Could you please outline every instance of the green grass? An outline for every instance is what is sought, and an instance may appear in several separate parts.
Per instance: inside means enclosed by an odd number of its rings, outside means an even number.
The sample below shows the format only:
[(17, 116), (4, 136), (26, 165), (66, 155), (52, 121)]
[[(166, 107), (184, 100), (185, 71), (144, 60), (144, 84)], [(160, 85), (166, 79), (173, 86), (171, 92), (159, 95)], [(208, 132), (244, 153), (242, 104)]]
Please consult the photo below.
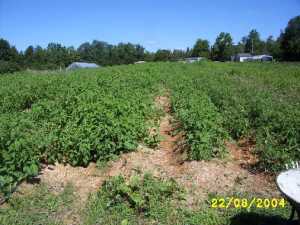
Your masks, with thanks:
[[(210, 204), (210, 200), (212, 196), (208, 196), (207, 201), (203, 201), (197, 206), (192, 209), (186, 207), (186, 193), (174, 180), (163, 180), (155, 178), (148, 173), (143, 176), (133, 176), (127, 183), (122, 176), (114, 177), (105, 183), (97, 194), (91, 196), (85, 214), (84, 224), (161, 224), (171, 225), (176, 224), (185, 224), (194, 225), (198, 224), (205, 225), (259, 225), (264, 224), (281, 225), (286, 222), (290, 212), (290, 206), (266, 209), (260, 209), (253, 207), (250, 210), (229, 208), (230, 209), (219, 209), (211, 208)], [(252, 199), (255, 195), (250, 193), (246, 194), (236, 194), (235, 197)]]
[(70, 185), (65, 188), (63, 192), (57, 195), (51, 194), (46, 185), (38, 185), (30, 191), (31, 193), (25, 195), (17, 195), (10, 199), (7, 204), (0, 209), (0, 224), (7, 225), (36, 225), (40, 224), (47, 225), (58, 225), (62, 224), (62, 218), (65, 213), (72, 210), (72, 205), (74, 200), (73, 189)]
[[(260, 225), (264, 224), (281, 225), (286, 223), (290, 211), (290, 207), (270, 209), (259, 209), (252, 207), (250, 210), (229, 208), (230, 209), (219, 209), (211, 208), (210, 201), (213, 197), (225, 197), (211, 194), (207, 196), (207, 200), (202, 201), (192, 208), (188, 208), (186, 200), (187, 194), (184, 189), (177, 184), (174, 180), (168, 179), (158, 179), (149, 174), (143, 175), (134, 175), (127, 181), (121, 176), (112, 177), (104, 183), (97, 193), (92, 194), (85, 205), (76, 203), (76, 198), (73, 192), (72, 186), (68, 186), (59, 194), (54, 194), (44, 185), (37, 185), (30, 193), (23, 196), (15, 196), (9, 200), (8, 204), (0, 209), (0, 224), (11, 225), (58, 225), (71, 220), (65, 220), (66, 216), (71, 214), (80, 220), (73, 221), (73, 223), (85, 225), (104, 224), (121, 225), (132, 224), (153, 224), (172, 225), (176, 224), (199, 225)], [(250, 193), (238, 194), (236, 192), (235, 197), (252, 199), (256, 195)]]
[(128, 184), (125, 181), (123, 177), (119, 176), (113, 178), (105, 183), (97, 194), (91, 197), (86, 216), (86, 224), (120, 224), (125, 221), (129, 224), (137, 224), (142, 221), (150, 223), (150, 221), (168, 220), (168, 217), (174, 214), (175, 209), (172, 206), (172, 200), (179, 199), (180, 195), (179, 189), (174, 181), (160, 181), (155, 179), (149, 174), (143, 177), (133, 176)]

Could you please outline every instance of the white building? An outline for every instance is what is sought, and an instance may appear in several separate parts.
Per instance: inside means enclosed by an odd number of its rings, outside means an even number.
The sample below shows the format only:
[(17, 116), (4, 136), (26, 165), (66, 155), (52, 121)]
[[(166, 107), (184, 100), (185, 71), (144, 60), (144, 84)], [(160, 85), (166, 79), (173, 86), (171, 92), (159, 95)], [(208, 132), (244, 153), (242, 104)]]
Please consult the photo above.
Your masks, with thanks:
[(133, 64), (142, 64), (147, 62), (144, 61), (138, 61)]
[(254, 61), (259, 61), (263, 62), (268, 61), (273, 61), (273, 57), (269, 55), (254, 55), (254, 56), (248, 53), (241, 53), (237, 54), (233, 56), (231, 56), (231, 61), (241, 62)]
[(192, 63), (200, 61), (206, 59), (203, 57), (188, 57), (190, 58), (186, 58), (183, 60), (187, 63)]
[(255, 55), (257, 56), (253, 56), (252, 59), (255, 61), (273, 61), (273, 57), (269, 55)]
[(70, 70), (84, 68), (99, 68), (99, 65), (98, 65), (94, 63), (78, 62), (74, 62), (70, 64), (66, 69), (66, 70)]
[(248, 53), (240, 53), (233, 56), (231, 56), (231, 61), (243, 62), (248, 61), (252, 61), (252, 55)]

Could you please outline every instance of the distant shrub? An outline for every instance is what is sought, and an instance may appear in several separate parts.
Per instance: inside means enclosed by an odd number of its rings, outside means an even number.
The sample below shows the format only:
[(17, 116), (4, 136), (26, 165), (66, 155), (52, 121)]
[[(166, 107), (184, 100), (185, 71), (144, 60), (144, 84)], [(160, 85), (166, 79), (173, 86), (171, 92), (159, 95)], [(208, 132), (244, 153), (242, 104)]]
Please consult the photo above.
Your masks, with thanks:
[(19, 65), (17, 63), (13, 62), (0, 60), (0, 74), (8, 73), (12, 73), (18, 71), (22, 70), (21, 69)]

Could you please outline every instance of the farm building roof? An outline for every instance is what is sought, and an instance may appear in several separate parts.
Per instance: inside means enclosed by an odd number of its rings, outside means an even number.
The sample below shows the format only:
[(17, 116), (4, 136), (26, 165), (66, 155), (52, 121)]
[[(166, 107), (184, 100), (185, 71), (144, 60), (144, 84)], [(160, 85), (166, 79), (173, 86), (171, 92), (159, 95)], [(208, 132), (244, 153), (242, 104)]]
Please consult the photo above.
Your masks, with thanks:
[(67, 70), (82, 68), (97, 68), (100, 66), (94, 63), (78, 62), (74, 62), (70, 64), (67, 68)]
[(238, 57), (249, 57), (253, 56), (249, 53), (240, 53), (235, 55)]
[(267, 55), (263, 54), (265, 55), (257, 55), (253, 56), (253, 59), (257, 59), (270, 58), (274, 58), (270, 55)]
[(203, 60), (206, 58), (203, 57), (189, 57), (184, 59), (185, 61), (186, 62), (191, 63)]

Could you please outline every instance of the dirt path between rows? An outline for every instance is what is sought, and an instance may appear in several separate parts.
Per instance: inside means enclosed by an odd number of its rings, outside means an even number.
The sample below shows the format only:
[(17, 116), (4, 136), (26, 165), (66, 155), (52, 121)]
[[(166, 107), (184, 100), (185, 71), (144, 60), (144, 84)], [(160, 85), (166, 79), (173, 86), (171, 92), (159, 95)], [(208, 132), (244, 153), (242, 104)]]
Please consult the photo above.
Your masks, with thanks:
[(111, 169), (111, 175), (123, 174), (129, 177), (133, 172), (138, 171), (144, 172), (149, 171), (159, 178), (172, 178), (185, 187), (190, 194), (190, 200), (189, 204), (193, 205), (207, 197), (207, 193), (213, 193), (222, 194), (240, 192), (249, 192), (261, 195), (273, 196), (277, 194), (275, 186), (272, 184), (271, 179), (264, 174), (253, 174), (244, 166), (254, 160), (248, 149), (242, 148), (235, 143), (225, 142), (229, 152), (229, 157), (226, 159), (216, 159), (209, 161), (186, 161), (183, 153), (178, 150), (180, 143), (184, 142), (184, 135), (180, 133), (174, 136), (171, 134), (177, 124), (171, 114), (171, 108), (169, 95), (159, 96), (155, 99), (156, 106), (163, 108), (165, 114), (160, 121), (160, 134), (163, 140), (160, 143), (158, 149), (155, 150), (142, 147), (137, 151), (122, 156), (120, 161), (114, 164), (114, 166), (119, 165), (116, 169)]
[(166, 94), (165, 96), (159, 96), (154, 100), (157, 106), (163, 108), (165, 115), (161, 118), (159, 130), (163, 140), (160, 143), (158, 149), (151, 149), (141, 146), (138, 151), (122, 155), (121, 159), (113, 165), (110, 171), (110, 176), (122, 174), (128, 177), (137, 172), (146, 172), (148, 171), (161, 178), (172, 178), (185, 187), (189, 194), (188, 205), (197, 205), (197, 202), (207, 198), (207, 193), (213, 193), (222, 194), (248, 192), (255, 193), (259, 195), (272, 196), (279, 194), (269, 177), (264, 174), (253, 174), (244, 166), (252, 162), (254, 157), (250, 154), (248, 149), (243, 148), (234, 143), (226, 142), (226, 146), (229, 151), (229, 156), (225, 159), (216, 159), (209, 161), (189, 161), (185, 160), (184, 152), (180, 151), (181, 143), (184, 142), (184, 136), (182, 132), (175, 135), (171, 135), (178, 123), (174, 121), (174, 119), (171, 113), (170, 97)]
[(134, 174), (139, 173), (151, 172), (154, 176), (162, 178), (173, 178), (186, 189), (188, 194), (187, 205), (192, 207), (207, 198), (207, 193), (223, 194), (225, 198), (230, 193), (255, 193), (259, 195), (272, 196), (277, 195), (276, 189), (272, 182), (263, 174), (253, 174), (241, 166), (246, 163), (249, 158), (243, 158), (243, 150), (235, 144), (227, 142), (226, 145), (229, 150), (229, 157), (225, 159), (216, 159), (209, 161), (186, 161), (184, 153), (180, 149), (180, 143), (184, 142), (184, 134), (180, 132), (172, 136), (176, 124), (171, 113), (170, 97), (166, 94), (162, 96), (155, 97), (155, 102), (156, 106), (162, 108), (165, 114), (160, 120), (159, 133), (162, 139), (157, 148), (153, 149), (140, 145), (137, 151), (121, 155), (119, 159), (110, 163), (106, 169), (98, 169), (93, 162), (87, 168), (79, 167), (72, 167), (68, 165), (57, 164), (53, 166), (46, 166), (38, 177), (42, 183), (46, 183), (53, 192), (60, 192), (69, 183), (73, 184), (78, 200), (78, 205), (84, 205), (89, 195), (100, 189), (102, 182), (112, 176), (121, 175), (128, 177)]

